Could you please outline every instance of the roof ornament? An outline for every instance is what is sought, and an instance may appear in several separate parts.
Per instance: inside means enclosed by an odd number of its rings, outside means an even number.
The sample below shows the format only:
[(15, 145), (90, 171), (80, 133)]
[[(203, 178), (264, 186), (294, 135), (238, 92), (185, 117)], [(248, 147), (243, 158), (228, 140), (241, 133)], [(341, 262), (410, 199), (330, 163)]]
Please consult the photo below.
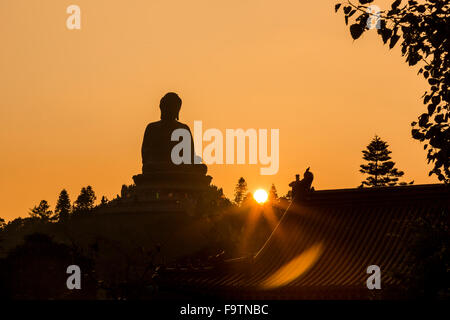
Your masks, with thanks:
[(301, 181), (299, 177), (301, 175), (297, 174), (296, 175), (296, 180), (290, 183), (289, 185), (292, 189), (292, 196), (293, 202), (301, 202), (301, 201), (306, 199), (307, 195), (315, 189), (311, 187), (314, 176), (312, 172), (309, 171), (311, 167), (308, 167), (304, 173), (303, 175), (303, 179)]

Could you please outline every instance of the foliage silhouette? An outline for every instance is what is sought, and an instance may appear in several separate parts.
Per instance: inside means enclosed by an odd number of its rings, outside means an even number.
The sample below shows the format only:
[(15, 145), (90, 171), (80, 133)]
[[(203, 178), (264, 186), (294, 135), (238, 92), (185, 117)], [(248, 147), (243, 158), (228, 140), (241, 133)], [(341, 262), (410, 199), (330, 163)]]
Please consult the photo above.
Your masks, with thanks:
[(391, 186), (396, 185), (400, 177), (404, 176), (404, 172), (394, 168), (396, 162), (390, 161), (391, 157), (390, 158), (391, 151), (388, 149), (389, 145), (377, 136), (375, 136), (367, 147), (367, 150), (362, 151), (364, 160), (368, 161), (368, 164), (362, 164), (360, 171), (361, 173), (370, 175), (362, 182), (362, 186), (376, 187), (385, 186)]
[[(450, 112), (449, 104), (450, 96), (448, 88), (450, 81), (450, 60), (448, 56), (448, 34), (450, 34), (449, 11), (450, 6), (448, 0), (425, 0), (420, 2), (412, 0), (406, 1), (397, 0), (392, 3), (390, 10), (380, 12), (380, 27), (377, 31), (385, 45), (389, 40), (389, 48), (393, 49), (400, 39), (402, 56), (406, 56), (406, 61), (409, 66), (420, 65), (419, 73), (427, 80), (430, 87), (423, 96), (423, 102), (427, 107), (427, 111), (418, 116), (418, 121), (412, 122), (412, 137), (424, 143), (424, 149), (428, 149), (427, 160), (435, 165), (428, 175), (435, 174), (440, 181), (450, 182), (450, 126), (449, 122)], [(368, 4), (372, 3), (372, 0), (359, 0), (360, 5), (356, 5), (349, 1), (342, 7), (345, 18), (345, 23), (348, 24), (349, 18), (354, 19), (355, 23), (350, 26), (350, 32), (353, 39), (358, 39), (367, 29), (367, 21), (376, 17), (368, 13)], [(339, 3), (334, 6), (336, 13), (343, 3)], [(356, 12), (360, 13), (357, 17), (353, 16)]]
[(35, 206), (29, 213), (32, 218), (35, 218), (40, 219), (46, 221), (51, 221), (56, 220), (57, 217), (54, 214), (49, 208), (51, 208), (46, 200), (41, 200), (38, 206)]
[[(151, 299), (158, 295), (158, 270), (165, 267), (169, 263), (179, 263), (196, 265), (209, 264), (218, 259), (217, 256), (229, 258), (252, 253), (259, 249), (273, 229), (273, 224), (261, 216), (250, 225), (247, 224), (252, 213), (251, 196), (245, 205), (238, 206), (225, 197), (221, 188), (211, 184), (195, 208), (195, 215), (163, 215), (155, 220), (149, 215), (131, 216), (126, 210), (117, 215), (92, 214), (88, 215), (78, 214), (70, 215), (70, 219), (60, 219), (59, 223), (52, 223), (53, 219), (18, 218), (7, 223), (0, 231), (0, 239), (5, 239), (0, 256), (7, 257), (0, 262), (0, 268), (4, 277), (0, 275), (0, 282), (9, 291), (3, 293), (7, 298), (20, 297), (27, 299), (70, 299), (79, 297), (74, 293), (70, 294), (60, 284), (65, 284), (66, 273), (63, 280), (60, 270), (69, 265), (68, 257), (78, 255), (90, 261), (88, 267), (81, 270), (87, 270), (91, 288), (83, 297), (90, 299)], [(35, 256), (30, 254), (26, 259), (22, 253), (33, 251), (29, 248), (48, 248), (41, 252), (54, 252), (54, 254), (43, 254), (39, 263), (38, 273), (43, 281), (58, 282), (58, 286), (51, 289), (39, 288), (41, 281), (27, 281), (32, 275), (32, 266)], [(96, 207), (89, 201), (84, 202), (79, 196), (74, 206), (76, 212), (95, 212), (101, 209), (120, 208), (121, 197)], [(160, 244), (156, 242), (158, 234), (170, 237), (182, 231), (182, 242), (170, 240)], [(35, 211), (46, 217), (50, 211), (46, 201)], [(9, 279), (25, 279), (26, 285), (22, 287), (13, 284)], [(60, 208), (67, 209), (69, 201), (62, 192), (64, 200), (56, 211), (61, 213)], [(88, 199), (93, 199), (90, 187), (85, 187), (80, 195), (91, 195)], [(53, 280), (45, 280), (52, 275), (45, 270), (54, 270), (58, 273)], [(185, 254), (173, 260), (177, 256), (169, 253), (174, 250)], [(277, 217), (281, 216), (282, 211), (274, 207), (274, 213)], [(66, 256), (57, 248), (65, 248)], [(36, 233), (42, 236), (28, 238)], [(21, 247), (25, 239), (26, 250)], [(21, 251), (20, 255), (13, 253), (17, 250)], [(131, 186), (123, 189), (133, 190)], [(86, 202), (90, 205), (79, 206)]]
[(77, 199), (74, 203), (74, 212), (77, 213), (85, 213), (94, 208), (94, 204), (96, 199), (95, 193), (90, 185), (82, 188), (80, 194)]
[(106, 196), (102, 196), (101, 200), (100, 205), (105, 205), (109, 202), (107, 197)]
[(57, 203), (55, 207), (55, 213), (57, 216), (59, 221), (65, 221), (69, 216), (71, 209), (71, 205), (68, 193), (64, 188), (60, 193)]
[(277, 190), (274, 184), (272, 184), (270, 190), (269, 189), (269, 194), (268, 199), (271, 201), (276, 201), (278, 198)]
[(403, 289), (408, 298), (437, 299), (448, 300), (450, 296), (450, 231), (448, 222), (449, 212), (445, 210), (435, 208), (431, 208), (423, 215), (418, 217), (407, 219), (402, 226), (402, 230), (409, 230), (412, 235), (411, 240), (404, 244), (411, 253), (408, 258), (409, 270), (398, 270), (392, 275), (403, 282)]
[(247, 183), (243, 177), (241, 177), (235, 187), (234, 200), (234, 202), (238, 205), (240, 205), (243, 201), (245, 197), (247, 194)]
[(282, 197), (285, 199), (289, 202), (292, 201), (292, 190), (288, 190), (287, 193)]
[(64, 244), (54, 242), (52, 238), (48, 235), (39, 233), (33, 233), (25, 237), (23, 244), (19, 245), (9, 252), (8, 256), (0, 261), (0, 268), (3, 272), (0, 274), (1, 282), (5, 285), (3, 294), (6, 298), (19, 299), (59, 299), (94, 298), (95, 279), (85, 276), (82, 280), (83, 290), (67, 290), (66, 283), (67, 276), (66, 271), (68, 266), (74, 264), (79, 265), (82, 270), (84, 275), (92, 275), (92, 268), (91, 261), (81, 255), (73, 248)]

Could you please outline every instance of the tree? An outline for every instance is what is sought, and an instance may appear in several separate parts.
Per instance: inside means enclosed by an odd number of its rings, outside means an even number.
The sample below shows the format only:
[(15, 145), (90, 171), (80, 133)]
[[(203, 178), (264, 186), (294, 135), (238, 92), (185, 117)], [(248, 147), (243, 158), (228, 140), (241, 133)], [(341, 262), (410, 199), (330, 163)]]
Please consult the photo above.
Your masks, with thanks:
[(46, 200), (41, 200), (38, 206), (35, 206), (29, 213), (32, 218), (36, 218), (40, 219), (44, 221), (50, 221), (55, 219), (55, 215), (54, 217), (52, 210), (49, 210), (50, 206)]
[(390, 161), (391, 157), (390, 158), (391, 151), (388, 150), (389, 145), (377, 136), (376, 135), (367, 147), (367, 150), (362, 151), (364, 160), (368, 161), (368, 164), (364, 164), (359, 167), (361, 167), (360, 172), (369, 175), (364, 182), (362, 180), (362, 185), (375, 187), (391, 185), (396, 185), (399, 177), (403, 176), (404, 172), (400, 171), (396, 168), (394, 168), (396, 162)]
[(405, 221), (405, 228), (409, 228), (412, 232), (411, 241), (406, 244), (412, 254), (408, 258), (407, 262), (410, 267), (409, 271), (406, 275), (407, 292), (414, 297), (437, 299), (450, 299), (450, 229), (448, 221), (449, 213), (448, 209), (441, 209), (431, 208), (426, 213), (410, 220)]
[(68, 193), (64, 188), (60, 193), (57, 203), (55, 207), (55, 212), (57, 215), (60, 221), (63, 221), (67, 219), (70, 213), (71, 207), (71, 205)]
[(107, 197), (103, 195), (101, 199), (101, 205), (106, 205), (108, 202), (108, 198)]
[(241, 177), (235, 187), (235, 191), (234, 202), (238, 205), (240, 205), (243, 201), (243, 200), (247, 193), (247, 184), (244, 178), (242, 177)]
[[(41, 233), (34, 232), (24, 236), (22, 242), (11, 249), (1, 263), (0, 283), (3, 284), (0, 296), (4, 296), (8, 299), (44, 300), (79, 299), (93, 299), (95, 296), (97, 282), (93, 273), (93, 261), (82, 254), (76, 247), (56, 242), (49, 235)], [(68, 266), (74, 264), (79, 265), (84, 274), (82, 285), (83, 290), (67, 290), (66, 281), (69, 275), (65, 272)]]
[(82, 188), (80, 194), (77, 199), (74, 203), (74, 210), (78, 212), (85, 212), (90, 210), (94, 207), (94, 203), (96, 199), (95, 193), (90, 185)]
[(2, 226), (5, 226), (5, 220), (4, 219), (0, 217), (0, 229), (4, 227)]
[(129, 197), (128, 188), (125, 184), (123, 184), (121, 190), (121, 198), (124, 199), (128, 198)]
[(274, 184), (272, 184), (270, 189), (269, 192), (269, 200), (272, 201), (277, 200), (278, 198), (277, 190)]
[(292, 190), (289, 190), (284, 197), (285, 198), (289, 201), (292, 201)]
[[(435, 164), (429, 175), (435, 174), (440, 181), (450, 182), (450, 127), (449, 123), (450, 113), (449, 103), (450, 97), (448, 88), (450, 81), (449, 71), (450, 67), (450, 60), (448, 56), (448, 36), (450, 32), (449, 13), (449, 4), (447, 0), (425, 0), (420, 2), (412, 0), (404, 1), (403, 6), (401, 0), (397, 0), (392, 3), (391, 9), (377, 13), (368, 13), (369, 5), (373, 0), (359, 0), (360, 5), (356, 5), (349, 1), (343, 8), (346, 24), (357, 11), (360, 15), (354, 18), (355, 23), (350, 26), (350, 32), (353, 39), (358, 39), (368, 28), (368, 23), (378, 19), (379, 23), (377, 31), (385, 45), (389, 40), (389, 48), (392, 49), (400, 39), (402, 56), (406, 56), (406, 62), (411, 66), (420, 65), (418, 72), (427, 80), (430, 87), (423, 96), (423, 102), (427, 107), (427, 111), (418, 116), (418, 121), (412, 122), (412, 137), (424, 143), (424, 150), (428, 149), (427, 154), (427, 161)], [(335, 4), (336, 13), (343, 3)]]

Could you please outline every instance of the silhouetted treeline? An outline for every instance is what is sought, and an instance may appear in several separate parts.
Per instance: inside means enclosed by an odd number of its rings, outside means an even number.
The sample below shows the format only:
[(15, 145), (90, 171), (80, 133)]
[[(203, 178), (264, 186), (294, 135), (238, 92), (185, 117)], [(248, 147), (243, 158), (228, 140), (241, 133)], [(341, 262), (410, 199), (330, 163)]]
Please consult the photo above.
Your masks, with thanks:
[[(96, 194), (91, 186), (83, 187), (75, 201), (71, 203), (69, 194), (65, 189), (59, 194), (54, 212), (48, 202), (43, 200), (31, 209), (27, 218), (18, 218), (0, 225), (0, 279), (3, 298), (31, 299), (151, 299), (159, 296), (157, 280), (159, 271), (169, 266), (185, 265), (190, 266), (213, 264), (220, 260), (256, 253), (265, 241), (283, 212), (273, 186), (271, 202), (265, 204), (264, 210), (271, 213), (270, 218), (260, 213), (263, 207), (255, 203), (252, 197), (246, 195), (238, 205), (226, 198), (222, 189), (212, 185), (203, 195), (189, 214), (173, 213), (134, 212), (130, 209), (136, 204), (134, 185), (123, 186), (120, 194), (110, 201), (104, 197), (96, 204)], [(69, 265), (79, 265), (82, 273), (82, 290), (68, 290), (66, 286), (66, 270)]]

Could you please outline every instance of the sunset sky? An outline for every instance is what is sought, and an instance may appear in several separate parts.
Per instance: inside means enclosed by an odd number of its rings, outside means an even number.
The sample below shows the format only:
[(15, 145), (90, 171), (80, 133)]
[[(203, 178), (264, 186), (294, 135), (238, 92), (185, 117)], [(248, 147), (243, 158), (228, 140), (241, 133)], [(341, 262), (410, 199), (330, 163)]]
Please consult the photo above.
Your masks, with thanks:
[[(132, 176), (141, 172), (140, 148), (146, 124), (159, 119), (159, 100), (166, 92), (175, 91), (184, 100), (179, 119), (192, 127), (194, 120), (203, 120), (203, 130), (210, 128), (280, 129), (280, 169), (275, 176), (260, 176), (259, 165), (211, 165), (208, 172), (213, 178), (212, 183), (224, 188), (226, 195), (231, 197), (237, 180), (242, 176), (247, 180), (250, 192), (260, 187), (267, 189), (274, 182), (281, 196), (287, 192), (289, 183), (309, 166), (315, 176), (313, 184), (316, 190), (357, 187), (364, 178), (359, 172), (363, 150), (376, 133), (388, 142), (398, 168), (405, 171), (404, 181), (414, 180), (416, 184), (438, 182), (435, 177), (428, 177), (429, 170), (423, 145), (412, 139), (410, 123), (425, 109), (420, 98), (428, 86), (414, 68), (408, 67), (398, 49), (388, 50), (374, 30), (366, 32), (359, 41), (353, 41), (342, 15), (333, 13), (335, 1), (261, 0), (94, 0), (2, 0), (0, 4), (0, 126), (1, 156), (0, 216), (7, 221), (19, 216), (26, 217), (30, 208), (44, 198), (54, 207), (59, 192), (66, 187), (73, 202), (83, 186), (92, 185), (99, 200), (103, 194), (110, 199), (120, 192), (121, 184), (132, 184)], [(81, 9), (81, 30), (68, 30), (66, 7), (76, 3)], [(386, 7), (386, 1), (378, 1), (377, 6)]]

